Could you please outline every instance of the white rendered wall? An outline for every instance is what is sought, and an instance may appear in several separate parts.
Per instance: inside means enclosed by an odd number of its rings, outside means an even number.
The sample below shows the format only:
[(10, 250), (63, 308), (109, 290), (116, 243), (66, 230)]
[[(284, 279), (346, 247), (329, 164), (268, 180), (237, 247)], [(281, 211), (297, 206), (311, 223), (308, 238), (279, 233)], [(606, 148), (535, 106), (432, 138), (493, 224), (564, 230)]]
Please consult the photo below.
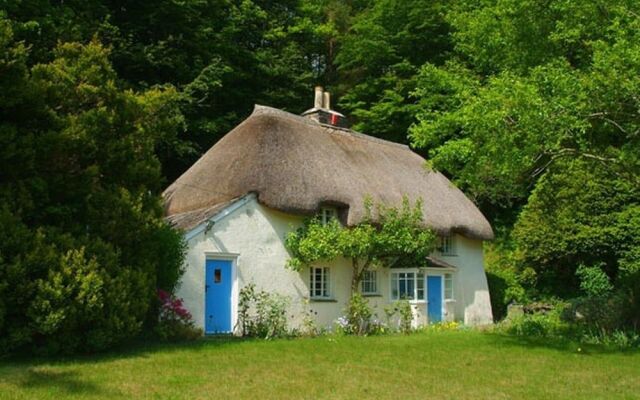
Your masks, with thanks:
[[(234, 286), (232, 302), (232, 324), (236, 323), (238, 291), (247, 284), (254, 283), (257, 289), (282, 294), (290, 299), (288, 314), (290, 328), (301, 327), (305, 312), (312, 315), (318, 327), (331, 327), (334, 321), (343, 315), (350, 295), (351, 275), (351, 261), (341, 259), (317, 265), (331, 267), (331, 290), (334, 302), (309, 300), (309, 269), (297, 273), (285, 267), (289, 256), (283, 243), (286, 233), (302, 225), (302, 218), (270, 209), (260, 204), (253, 198), (231, 214), (217, 222), (209, 231), (199, 233), (187, 241), (188, 249), (185, 261), (185, 271), (176, 294), (184, 300), (185, 307), (191, 312), (198, 327), (204, 328), (204, 286), (205, 262), (208, 256), (220, 255), (232, 258), (236, 254), (237, 281)], [(454, 290), (455, 302), (446, 303), (445, 320), (461, 320), (468, 324), (491, 323), (491, 310), (482, 258), (482, 243), (457, 236), (457, 255), (450, 257), (438, 256), (459, 268), (454, 275)], [(378, 274), (379, 296), (368, 297), (374, 312), (381, 319), (385, 318), (384, 307), (390, 303), (390, 277), (388, 269), (379, 269)], [(416, 325), (426, 323), (425, 302), (413, 304)]]
[(455, 302), (450, 302), (446, 305), (449, 313), (453, 312), (456, 320), (462, 321), (467, 325), (484, 325), (493, 323), (491, 304), (486, 276), (484, 271), (482, 242), (478, 240), (473, 240), (457, 234), (455, 240), (455, 256), (437, 255), (442, 260), (457, 267), (457, 271), (453, 275), (453, 286)]

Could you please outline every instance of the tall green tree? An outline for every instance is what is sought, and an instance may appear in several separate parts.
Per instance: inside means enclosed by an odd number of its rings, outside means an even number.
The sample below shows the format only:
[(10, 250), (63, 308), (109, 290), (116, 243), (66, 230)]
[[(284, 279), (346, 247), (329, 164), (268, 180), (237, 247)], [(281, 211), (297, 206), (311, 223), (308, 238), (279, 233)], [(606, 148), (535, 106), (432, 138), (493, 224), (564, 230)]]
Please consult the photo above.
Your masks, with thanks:
[(160, 143), (172, 140), (183, 121), (178, 106), (180, 99), (175, 89), (168, 87), (137, 92), (122, 89), (108, 58), (108, 51), (95, 41), (85, 45), (70, 43), (57, 46), (52, 61), (28, 66), (28, 47), (14, 39), (10, 21), (0, 17), (0, 86), (2, 90), (0, 115), (0, 298), (0, 352), (27, 348), (50, 352), (63, 352), (99, 350), (139, 334), (152, 309), (156, 287), (172, 290), (179, 276), (183, 253), (181, 236), (164, 223), (159, 193), (163, 185), (160, 163), (154, 152)]
[(407, 142), (407, 130), (414, 120), (415, 102), (409, 94), (415, 89), (415, 77), (420, 66), (427, 62), (440, 64), (446, 60), (451, 47), (448, 24), (444, 19), (448, 2), (415, 0), (408, 1), (390, 0), (377, 0), (353, 17), (348, 31), (339, 40), (339, 48), (335, 61), (339, 78), (336, 86), (341, 97), (339, 104), (353, 121), (355, 129), (374, 135), (398, 142)]
[(505, 255), (521, 271), (536, 271), (537, 278), (529, 281), (538, 293), (569, 296), (577, 294), (578, 280), (575, 274), (579, 265), (602, 266), (611, 279), (620, 284), (621, 269), (635, 269), (635, 239), (625, 231), (634, 232), (632, 221), (638, 199), (636, 191), (640, 175), (639, 108), (636, 94), (640, 87), (640, 48), (637, 44), (639, 22), (633, 1), (546, 2), (498, 0), (483, 2), (459, 2), (448, 13), (446, 19), (453, 27), (453, 51), (451, 60), (442, 65), (428, 63), (421, 67), (414, 95), (417, 100), (417, 123), (410, 128), (412, 143), (426, 151), (433, 166), (447, 173), (497, 221), (506, 221), (507, 228), (497, 230), (509, 233), (512, 221), (516, 220), (516, 230)]
[[(311, 87), (320, 80), (331, 61), (330, 51), (336, 25), (330, 21), (341, 19), (339, 2), (318, 2), (290, 0), (276, 2), (257, 0), (119, 1), (103, 0), (54, 2), (34, 0), (19, 0), (0, 3), (12, 22), (17, 39), (26, 41), (32, 48), (28, 60), (29, 64), (51, 61), (57, 42), (75, 41), (85, 43), (95, 37), (111, 48), (110, 58), (118, 77), (127, 88), (144, 89), (169, 83), (176, 87), (183, 97), (179, 107), (186, 118), (185, 129), (180, 135), (181, 141), (158, 149), (166, 178), (172, 181), (223, 135), (250, 113), (255, 103), (267, 104), (299, 113), (311, 105)], [(325, 4), (331, 9), (322, 9)]]

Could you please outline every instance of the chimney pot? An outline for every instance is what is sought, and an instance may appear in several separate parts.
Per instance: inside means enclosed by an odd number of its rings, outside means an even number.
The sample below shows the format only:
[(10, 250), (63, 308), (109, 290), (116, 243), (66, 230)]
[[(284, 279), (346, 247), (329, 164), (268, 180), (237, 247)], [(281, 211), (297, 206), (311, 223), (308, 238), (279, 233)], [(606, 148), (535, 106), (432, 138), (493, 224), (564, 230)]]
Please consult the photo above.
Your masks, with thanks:
[(323, 86), (316, 86), (314, 90), (314, 107), (304, 112), (302, 115), (308, 118), (316, 121), (322, 124), (325, 124), (347, 128), (347, 122), (345, 116), (337, 111), (331, 110), (330, 96), (330, 92), (324, 92)]
[(323, 87), (321, 86), (316, 86), (315, 88), (314, 107), (318, 109), (323, 108)]

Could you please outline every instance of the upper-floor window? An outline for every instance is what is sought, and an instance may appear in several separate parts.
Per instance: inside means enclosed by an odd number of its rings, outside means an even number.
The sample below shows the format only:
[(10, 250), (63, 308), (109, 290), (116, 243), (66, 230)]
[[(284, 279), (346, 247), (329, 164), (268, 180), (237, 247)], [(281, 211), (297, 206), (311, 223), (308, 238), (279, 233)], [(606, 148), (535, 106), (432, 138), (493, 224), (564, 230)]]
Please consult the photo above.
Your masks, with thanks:
[(370, 270), (364, 272), (361, 283), (362, 294), (367, 295), (378, 294), (377, 275), (377, 271), (368, 271)]
[(330, 271), (330, 267), (310, 267), (310, 297), (316, 299), (327, 299), (331, 298)]
[(456, 249), (455, 236), (452, 234), (444, 236), (440, 236), (438, 240), (438, 251), (443, 255), (456, 255)]
[(331, 207), (322, 207), (320, 210), (320, 220), (323, 225), (329, 224), (332, 220), (338, 221), (338, 213), (336, 209)]

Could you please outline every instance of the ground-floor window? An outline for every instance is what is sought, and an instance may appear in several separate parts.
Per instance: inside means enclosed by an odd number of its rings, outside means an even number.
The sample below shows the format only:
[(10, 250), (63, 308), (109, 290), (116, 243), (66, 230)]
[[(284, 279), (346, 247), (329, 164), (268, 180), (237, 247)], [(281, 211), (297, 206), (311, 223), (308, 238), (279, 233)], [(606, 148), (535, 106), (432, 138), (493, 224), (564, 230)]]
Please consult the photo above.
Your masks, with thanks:
[(310, 267), (310, 298), (331, 298), (330, 291), (331, 290), (330, 283), (330, 267)]
[(453, 278), (451, 273), (446, 273), (444, 276), (444, 298), (447, 300), (452, 300), (453, 298)]
[(361, 288), (362, 294), (367, 295), (378, 294), (377, 275), (377, 271), (365, 271), (362, 278), (361, 284)]
[(425, 299), (424, 278), (424, 274), (421, 272), (391, 272), (391, 300), (418, 300), (420, 301)]

